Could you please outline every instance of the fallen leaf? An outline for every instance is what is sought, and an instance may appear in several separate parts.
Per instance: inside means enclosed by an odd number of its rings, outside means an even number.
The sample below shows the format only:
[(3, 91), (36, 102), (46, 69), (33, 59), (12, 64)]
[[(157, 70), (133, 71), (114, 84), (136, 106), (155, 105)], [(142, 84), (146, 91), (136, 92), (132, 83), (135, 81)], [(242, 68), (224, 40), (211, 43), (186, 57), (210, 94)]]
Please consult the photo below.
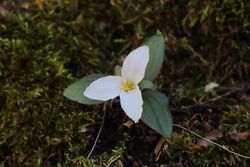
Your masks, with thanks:
[(44, 0), (36, 0), (35, 2), (39, 10), (43, 10), (44, 6)]
[(207, 138), (211, 140), (215, 140), (219, 139), (223, 137), (223, 133), (221, 131), (217, 130), (214, 130), (210, 132), (207, 136)]
[[(221, 131), (217, 130), (214, 130), (210, 132), (206, 137), (208, 139), (212, 141), (215, 141), (223, 137), (223, 133)], [(204, 139), (203, 139), (199, 141), (198, 144), (203, 147), (206, 148), (213, 143), (207, 141)]]
[(129, 119), (127, 122), (123, 123), (123, 125), (129, 128), (135, 123), (133, 121)]
[(230, 132), (230, 136), (232, 140), (233, 139), (237, 141), (244, 140), (246, 140), (250, 134), (249, 132), (240, 132), (236, 130), (232, 130), (234, 131)]
[(166, 138), (163, 137), (162, 136), (156, 145), (154, 149), (155, 160), (157, 160), (155, 161), (159, 160), (159, 158), (161, 154), (161, 149), (164, 143), (167, 141)]
[(205, 92), (209, 92), (213, 90), (215, 90), (213, 89), (219, 86), (219, 84), (214, 82), (213, 82), (211, 82), (205, 86)]

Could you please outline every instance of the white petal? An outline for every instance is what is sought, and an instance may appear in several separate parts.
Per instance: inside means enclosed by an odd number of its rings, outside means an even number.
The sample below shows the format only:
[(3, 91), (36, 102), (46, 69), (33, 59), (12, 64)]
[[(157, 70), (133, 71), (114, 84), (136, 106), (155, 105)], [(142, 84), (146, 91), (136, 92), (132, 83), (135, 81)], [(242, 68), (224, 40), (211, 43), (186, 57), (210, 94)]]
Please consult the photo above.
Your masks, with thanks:
[(135, 84), (137, 84), (143, 79), (146, 67), (148, 63), (149, 59), (149, 47), (147, 46), (142, 46), (138, 48), (129, 53), (129, 54), (125, 59), (122, 68), (122, 76), (123, 78), (132, 82)]
[(122, 79), (120, 76), (106, 76), (108, 77), (103, 77), (98, 79), (90, 84), (85, 90), (83, 95), (91, 99), (105, 101), (112, 99), (120, 95), (121, 91)]
[(137, 88), (131, 91), (127, 92), (122, 91), (121, 95), (120, 96), (120, 101), (122, 109), (124, 110), (128, 117), (132, 119), (135, 123), (138, 122), (138, 121), (141, 117), (143, 109), (142, 104), (143, 106), (143, 101), (142, 97), (141, 92), (139, 89), (139, 87), (137, 87)]

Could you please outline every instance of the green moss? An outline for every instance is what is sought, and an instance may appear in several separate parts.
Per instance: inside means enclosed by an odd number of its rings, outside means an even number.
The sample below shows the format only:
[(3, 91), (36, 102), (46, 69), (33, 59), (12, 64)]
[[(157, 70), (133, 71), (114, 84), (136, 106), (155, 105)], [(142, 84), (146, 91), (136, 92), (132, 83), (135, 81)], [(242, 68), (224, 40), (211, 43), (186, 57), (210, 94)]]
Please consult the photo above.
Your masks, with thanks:
[[(249, 81), (250, 62), (249, 55), (249, 33), (250, 3), (242, 0), (225, 0), (159, 1), (140, 0), (140, 3), (123, 1), (112, 1), (88, 0), (84, 1), (42, 1), (39, 7), (39, 2), (23, 1), (17, 3), (6, 1), (2, 2), (4, 9), (0, 14), (0, 142), (0, 161), (2, 166), (105, 166), (114, 156), (123, 155), (120, 159), (123, 164), (133, 166), (169, 164), (174, 167), (182, 156), (182, 162), (192, 166), (247, 166), (249, 162), (234, 156), (216, 147), (212, 146), (205, 150), (200, 149), (194, 136), (175, 130), (173, 137), (169, 139), (168, 147), (157, 163), (151, 154), (159, 136), (152, 134), (150, 130), (142, 124), (136, 125), (129, 129), (122, 126), (126, 119), (119, 106), (116, 102), (107, 114), (103, 134), (91, 160), (86, 158), (95, 139), (103, 115), (101, 106), (92, 107), (80, 105), (66, 99), (61, 95), (64, 88), (78, 78), (93, 72), (100, 73), (113, 73), (115, 64), (121, 64), (122, 57), (128, 53), (131, 49), (142, 44), (145, 39), (160, 30), (166, 38), (166, 58), (160, 75), (157, 84), (165, 93), (171, 95), (171, 106), (176, 123), (190, 124), (193, 130), (205, 135), (204, 130), (198, 130), (202, 121), (206, 121), (211, 125), (210, 129), (220, 129), (225, 135), (219, 142), (240, 153), (250, 155), (249, 149), (250, 145), (249, 141), (232, 141), (229, 136), (229, 132), (234, 129), (246, 132), (249, 128), (249, 106), (247, 102), (237, 97), (227, 97), (224, 102), (218, 102), (231, 108), (213, 110), (212, 114), (206, 114), (208, 109), (191, 109), (180, 114), (177, 113), (182, 107), (215, 97), (226, 92), (225, 90), (217, 90), (212, 94), (206, 94), (203, 87), (211, 81), (216, 81), (222, 85), (231, 87), (243, 85)], [(144, 157), (142, 162), (136, 158), (132, 160), (128, 158), (142, 152)], [(88, 131), (84, 133), (79, 132), (79, 128), (88, 124)], [(203, 120), (195, 117), (191, 122), (188, 121), (196, 114), (202, 115)], [(138, 140), (148, 147), (143, 148), (139, 147)], [(242, 111), (234, 110), (236, 104), (241, 107)], [(111, 137), (115, 139), (108, 138), (113, 131), (117, 132)], [(245, 92), (245, 96), (249, 96), (249, 92)]]

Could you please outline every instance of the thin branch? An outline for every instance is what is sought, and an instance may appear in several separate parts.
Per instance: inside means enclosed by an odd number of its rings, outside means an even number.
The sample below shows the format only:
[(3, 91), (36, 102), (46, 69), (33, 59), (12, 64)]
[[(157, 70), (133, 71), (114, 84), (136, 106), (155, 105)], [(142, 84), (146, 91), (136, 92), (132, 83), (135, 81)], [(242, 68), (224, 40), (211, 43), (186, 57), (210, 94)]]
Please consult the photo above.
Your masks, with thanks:
[(103, 117), (100, 129), (99, 130), (96, 138), (91, 150), (88, 155), (87, 157), (88, 159), (91, 155), (96, 145), (100, 135), (103, 128), (105, 118), (106, 114), (106, 103), (104, 103), (103, 110)]
[(106, 167), (110, 167), (111, 164), (118, 160), (121, 156), (122, 155), (119, 155), (116, 157), (109, 163), (108, 164)]
[(221, 105), (211, 104), (200, 103), (191, 105), (188, 106), (184, 106), (180, 109), (208, 109), (206, 108), (217, 109), (224, 110), (229, 109), (229, 106), (227, 105)]
[(180, 125), (176, 124), (172, 125), (179, 128), (180, 128), (200, 138), (217, 146), (223, 149), (224, 150), (228, 151), (228, 152), (240, 157), (247, 159), (250, 159), (250, 157), (245, 155), (240, 154), (230, 150), (223, 145), (221, 145), (213, 141), (198, 134), (193, 131), (190, 130)]
[(218, 100), (232, 95), (238, 92), (243, 90), (243, 87), (242, 89), (234, 90), (227, 92), (224, 94), (217, 96), (206, 101), (199, 103), (201, 104), (205, 104), (211, 102), (217, 101)]
[(226, 105), (219, 105), (209, 104), (209, 103), (218, 101), (219, 100), (227, 97), (232, 96), (236, 94), (236, 95), (240, 93), (249, 91), (250, 89), (250, 83), (249, 83), (244, 86), (240, 88), (229, 89), (231, 90), (221, 95), (219, 95), (215, 97), (199, 103), (191, 105), (183, 106), (182, 109), (195, 108), (218, 108), (225, 109), (229, 107)]

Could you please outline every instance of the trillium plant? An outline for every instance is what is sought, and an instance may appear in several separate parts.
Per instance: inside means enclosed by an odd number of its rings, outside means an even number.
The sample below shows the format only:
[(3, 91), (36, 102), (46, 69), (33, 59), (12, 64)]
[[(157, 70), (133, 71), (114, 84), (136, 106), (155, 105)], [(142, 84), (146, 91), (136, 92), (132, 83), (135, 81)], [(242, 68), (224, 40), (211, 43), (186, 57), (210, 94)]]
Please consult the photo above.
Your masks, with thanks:
[(114, 98), (120, 95), (120, 103), (122, 108), (125, 112), (134, 122), (138, 122), (141, 117), (143, 109), (142, 104), (143, 106), (143, 101), (140, 89), (138, 85), (144, 77), (145, 70), (149, 60), (149, 50), (148, 46), (143, 46), (138, 48), (133, 51), (125, 58), (121, 71), (121, 76), (108, 76), (100, 78), (93, 82), (86, 88), (83, 95), (91, 99), (98, 100), (106, 101)]
[(104, 103), (104, 102), (115, 98), (119, 96), (121, 107), (128, 117), (136, 123), (138, 123), (140, 119), (150, 127), (165, 137), (171, 136), (172, 130), (172, 117), (169, 108), (168, 101), (168, 97), (162, 93), (156, 90), (156, 86), (152, 83), (157, 76), (162, 66), (164, 58), (164, 39), (161, 33), (157, 33), (157, 34), (148, 39), (145, 43), (128, 54), (123, 63), (122, 67), (116, 68), (116, 75), (93, 74), (86, 76), (72, 84), (64, 91), (64, 96), (74, 101), (88, 105), (94, 105)]

